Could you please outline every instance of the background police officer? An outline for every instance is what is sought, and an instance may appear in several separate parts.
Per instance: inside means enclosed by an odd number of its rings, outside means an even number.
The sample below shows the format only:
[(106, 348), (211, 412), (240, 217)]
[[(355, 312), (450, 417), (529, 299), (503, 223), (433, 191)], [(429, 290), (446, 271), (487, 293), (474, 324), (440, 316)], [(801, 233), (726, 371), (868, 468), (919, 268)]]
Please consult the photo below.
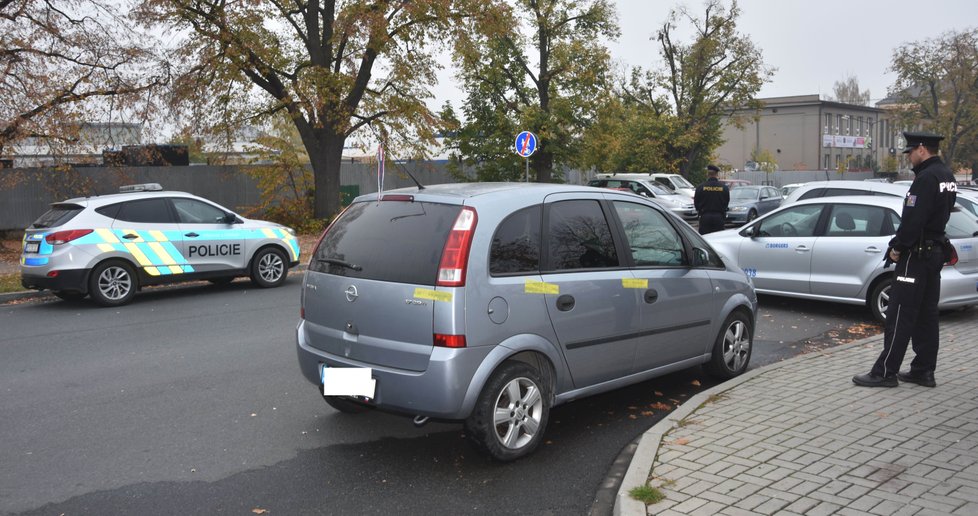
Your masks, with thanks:
[[(884, 336), (884, 349), (869, 373), (855, 376), (851, 379), (858, 385), (872, 387), (896, 387), (898, 380), (932, 387), (937, 386), (934, 378), (939, 342), (938, 312), (937, 308), (940, 292), (940, 273), (945, 261), (942, 244), (946, 241), (945, 228), (956, 199), (957, 188), (953, 174), (938, 156), (938, 145), (943, 136), (927, 133), (904, 133), (907, 145), (903, 152), (908, 155), (916, 176), (905, 198), (900, 227), (889, 243), (888, 256), (896, 265), (887, 308)], [(911, 340), (915, 356), (908, 371), (899, 372), (908, 344)]]
[(728, 187), (718, 180), (719, 168), (713, 165), (708, 165), (708, 180), (697, 187), (694, 194), (694, 205), (700, 217), (699, 222), (699, 234), (706, 234), (724, 229), (725, 215), (728, 209), (730, 196)]

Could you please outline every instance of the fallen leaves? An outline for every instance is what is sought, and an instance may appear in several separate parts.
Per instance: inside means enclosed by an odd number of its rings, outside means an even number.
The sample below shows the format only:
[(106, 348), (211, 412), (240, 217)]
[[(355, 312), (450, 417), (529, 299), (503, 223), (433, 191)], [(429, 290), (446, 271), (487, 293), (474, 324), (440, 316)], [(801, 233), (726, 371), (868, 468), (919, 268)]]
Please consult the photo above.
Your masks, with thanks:
[(660, 402), (656, 402), (649, 405), (650, 408), (661, 410), (672, 410), (672, 407), (670, 405)]
[(691, 383), (691, 385), (696, 386), (701, 386), (701, 382), (698, 380), (693, 380)]
[(253, 510), (252, 508), (252, 513), (260, 515), (267, 514), (269, 513), (269, 511), (265, 509), (259, 508), (254, 508)]

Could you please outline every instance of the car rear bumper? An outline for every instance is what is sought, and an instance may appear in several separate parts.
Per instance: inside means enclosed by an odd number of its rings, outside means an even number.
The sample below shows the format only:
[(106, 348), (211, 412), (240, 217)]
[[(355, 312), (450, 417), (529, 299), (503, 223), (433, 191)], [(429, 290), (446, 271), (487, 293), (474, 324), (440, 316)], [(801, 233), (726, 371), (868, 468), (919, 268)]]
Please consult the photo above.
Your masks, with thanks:
[(301, 321), (297, 327), (297, 357), (302, 374), (309, 382), (322, 388), (320, 373), (321, 363), (331, 367), (372, 367), (372, 376), (376, 381), (375, 397), (366, 403), (382, 410), (407, 415), (418, 415), (449, 420), (462, 420), (470, 415), (463, 409), (463, 402), (471, 381), (479, 367), (491, 350), (493, 346), (455, 349), (434, 347), (427, 368), (421, 372), (374, 366), (322, 351), (309, 345), (303, 329), (305, 321)]
[(57, 275), (53, 277), (46, 275), (35, 275), (22, 268), (21, 275), (21, 283), (23, 287), (32, 290), (70, 291), (87, 292), (87, 279), (90, 271), (87, 269), (74, 269), (55, 271)]

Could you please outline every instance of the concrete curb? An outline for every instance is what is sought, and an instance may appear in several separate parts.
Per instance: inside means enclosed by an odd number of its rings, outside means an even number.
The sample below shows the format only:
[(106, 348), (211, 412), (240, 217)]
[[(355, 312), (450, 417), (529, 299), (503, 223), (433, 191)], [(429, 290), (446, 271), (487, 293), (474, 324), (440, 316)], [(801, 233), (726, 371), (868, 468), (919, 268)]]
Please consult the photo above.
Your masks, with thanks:
[(646, 485), (661, 443), (665, 435), (678, 426), (681, 421), (693, 413), (709, 400), (711, 396), (724, 392), (759, 376), (776, 370), (798, 361), (818, 358), (822, 354), (839, 352), (858, 347), (882, 340), (882, 334), (873, 336), (824, 350), (801, 355), (779, 362), (761, 367), (699, 393), (685, 402), (643, 434), (616, 496), (613, 511), (614, 516), (648, 516), (647, 507), (643, 502), (636, 500), (628, 494), (631, 489)]

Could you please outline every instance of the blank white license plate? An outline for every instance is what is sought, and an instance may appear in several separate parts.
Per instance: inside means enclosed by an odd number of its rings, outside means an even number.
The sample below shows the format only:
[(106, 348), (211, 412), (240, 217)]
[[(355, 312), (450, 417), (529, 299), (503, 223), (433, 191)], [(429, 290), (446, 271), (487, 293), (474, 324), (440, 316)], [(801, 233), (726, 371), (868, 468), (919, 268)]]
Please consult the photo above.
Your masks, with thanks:
[(359, 396), (373, 399), (375, 393), (376, 381), (372, 377), (372, 368), (332, 368), (322, 364), (320, 369), (324, 396)]
[(26, 253), (37, 253), (39, 250), (39, 242), (27, 242), (25, 246), (24, 251)]

